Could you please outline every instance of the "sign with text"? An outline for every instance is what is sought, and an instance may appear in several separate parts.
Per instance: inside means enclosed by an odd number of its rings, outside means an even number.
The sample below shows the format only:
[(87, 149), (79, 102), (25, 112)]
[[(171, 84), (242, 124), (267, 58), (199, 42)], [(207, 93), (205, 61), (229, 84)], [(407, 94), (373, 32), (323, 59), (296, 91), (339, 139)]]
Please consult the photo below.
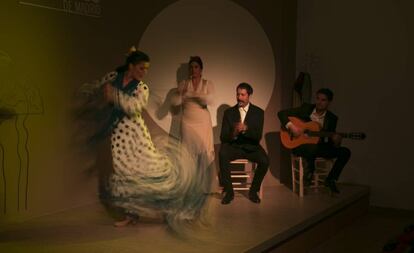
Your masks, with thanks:
[(19, 4), (29, 6), (40, 8), (48, 9), (58, 11), (79, 15), (93, 17), (98, 18), (102, 16), (102, 6), (100, 0), (27, 0), (25, 1), (19, 1)]

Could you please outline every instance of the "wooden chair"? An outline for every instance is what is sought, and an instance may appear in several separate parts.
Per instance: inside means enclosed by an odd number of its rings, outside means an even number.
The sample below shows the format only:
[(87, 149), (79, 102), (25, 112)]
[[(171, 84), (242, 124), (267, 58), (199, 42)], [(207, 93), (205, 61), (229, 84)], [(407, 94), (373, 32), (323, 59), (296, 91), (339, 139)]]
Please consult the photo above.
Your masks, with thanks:
[[(303, 176), (304, 178), (304, 158), (300, 156), (297, 156), (291, 153), (292, 182), (292, 189), (294, 193), (298, 193), (299, 196), (302, 197), (304, 196), (304, 192), (305, 190)], [(333, 165), (335, 159), (328, 159), (317, 157), (315, 160), (315, 170), (313, 174), (313, 178), (311, 184), (309, 188), (317, 190), (323, 185), (324, 181)]]
[[(249, 191), (254, 175), (254, 171), (256, 168), (257, 164), (248, 160), (249, 159), (237, 159), (230, 162), (231, 165), (242, 165), (237, 168), (232, 168), (237, 166), (232, 166), (231, 171), (231, 176), (233, 188), (234, 190), (243, 191)], [(263, 195), (263, 187), (260, 187), (259, 195), (261, 199)]]

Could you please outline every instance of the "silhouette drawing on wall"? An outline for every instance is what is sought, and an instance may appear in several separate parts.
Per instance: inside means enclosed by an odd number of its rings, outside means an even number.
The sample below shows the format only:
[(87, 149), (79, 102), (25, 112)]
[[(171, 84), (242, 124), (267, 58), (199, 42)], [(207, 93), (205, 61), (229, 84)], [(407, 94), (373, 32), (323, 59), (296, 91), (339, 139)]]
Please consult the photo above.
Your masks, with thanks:
[[(36, 115), (40, 115), (44, 113), (44, 107), (42, 98), (39, 91), (18, 69), (13, 62), (10, 56), (5, 51), (0, 51), (0, 127), (3, 127), (14, 119), (15, 139), (15, 147), (10, 147), (4, 144), (5, 140), (3, 135), (0, 141), (2, 178), (3, 202), (3, 213), (7, 213), (7, 187), (17, 187), (17, 211), (20, 211), (22, 202), (25, 210), (28, 210), (29, 180), (30, 171), (29, 140), (29, 129), (27, 123), (30, 116)], [(6, 161), (7, 157), (5, 152), (7, 148), (16, 148), (17, 158), (17, 181), (15, 186), (13, 182), (8, 181), (7, 174)], [(9, 168), (9, 173), (13, 173), (13, 168)], [(9, 135), (8, 138), (14, 138)], [(24, 195), (23, 201), (21, 195)]]

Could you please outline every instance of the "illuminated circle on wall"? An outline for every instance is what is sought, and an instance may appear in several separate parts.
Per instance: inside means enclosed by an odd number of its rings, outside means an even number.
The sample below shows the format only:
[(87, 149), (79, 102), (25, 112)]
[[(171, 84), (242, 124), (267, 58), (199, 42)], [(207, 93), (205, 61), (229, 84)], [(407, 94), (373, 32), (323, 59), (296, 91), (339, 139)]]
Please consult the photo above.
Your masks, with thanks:
[(250, 101), (265, 110), (272, 94), (275, 81), (275, 66), (272, 48), (268, 39), (261, 26), (249, 12), (231, 1), (215, 0), (182, 0), (168, 6), (154, 18), (145, 31), (139, 44), (139, 49), (149, 54), (151, 61), (149, 72), (144, 81), (148, 83), (152, 94), (147, 110), (156, 123), (167, 132), (172, 131), (171, 125), (174, 120), (170, 113), (160, 115), (157, 109), (167, 96), (170, 90), (177, 87), (177, 82), (187, 77), (188, 71), (186, 65), (190, 56), (199, 55), (202, 59), (204, 64), (203, 77), (212, 81), (215, 86), (215, 100), (213, 105), (209, 107), (214, 127), (217, 123), (217, 111), (221, 105), (236, 105), (235, 94), (235, 87), (242, 82), (250, 83), (254, 89), (254, 94)]

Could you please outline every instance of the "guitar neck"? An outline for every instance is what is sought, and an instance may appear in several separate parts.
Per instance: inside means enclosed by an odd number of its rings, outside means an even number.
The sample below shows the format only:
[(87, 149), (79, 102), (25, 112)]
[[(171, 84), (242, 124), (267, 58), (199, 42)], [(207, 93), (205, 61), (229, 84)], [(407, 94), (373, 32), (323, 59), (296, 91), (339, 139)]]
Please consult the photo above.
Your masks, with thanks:
[(305, 132), (308, 136), (321, 137), (331, 137), (335, 134), (337, 134), (344, 138), (346, 138), (348, 137), (348, 133), (338, 133), (334, 132), (318, 131), (319, 132), (313, 131), (307, 131), (309, 132)]

